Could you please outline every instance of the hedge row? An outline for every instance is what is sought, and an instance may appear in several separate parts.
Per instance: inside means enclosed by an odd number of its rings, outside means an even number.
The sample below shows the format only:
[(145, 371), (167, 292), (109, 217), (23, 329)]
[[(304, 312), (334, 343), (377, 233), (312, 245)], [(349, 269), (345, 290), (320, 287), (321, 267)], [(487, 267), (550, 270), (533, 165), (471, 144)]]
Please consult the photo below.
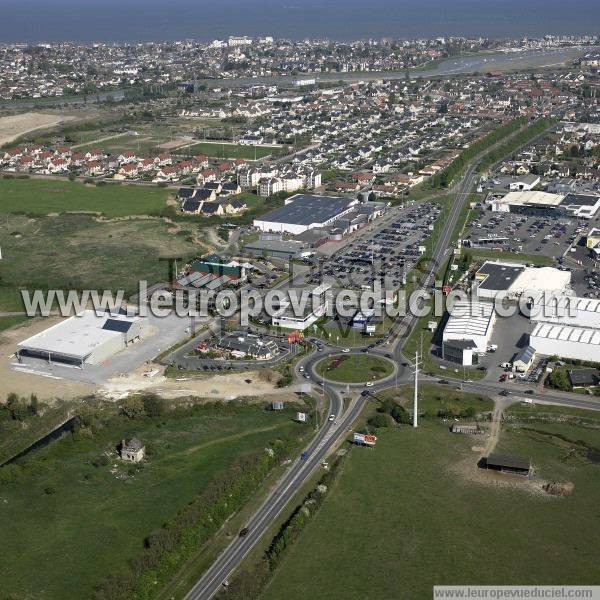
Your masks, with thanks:
[(464, 169), (471, 160), (501, 140), (517, 131), (521, 128), (526, 125), (527, 121), (525, 117), (519, 117), (500, 127), (494, 130), (465, 149), (461, 151), (458, 157), (445, 169), (432, 177), (431, 184), (433, 188), (444, 188)]
[(300, 441), (295, 437), (279, 438), (270, 444), (267, 450), (258, 450), (239, 458), (222, 474), (216, 478), (193, 500), (170, 521), (144, 541), (144, 549), (129, 564), (128, 568), (107, 578), (95, 591), (96, 600), (147, 599), (153, 597), (158, 589), (170, 581), (192, 555), (215, 534), (230, 516), (242, 507), (273, 467), (296, 451)]
[(317, 485), (303, 500), (281, 527), (275, 535), (260, 561), (249, 570), (240, 571), (230, 582), (224, 596), (229, 600), (251, 600), (259, 598), (272, 576), (287, 551), (300, 536), (307, 523), (314, 517), (339, 474), (344, 460), (347, 454), (337, 457), (328, 470), (320, 479)]

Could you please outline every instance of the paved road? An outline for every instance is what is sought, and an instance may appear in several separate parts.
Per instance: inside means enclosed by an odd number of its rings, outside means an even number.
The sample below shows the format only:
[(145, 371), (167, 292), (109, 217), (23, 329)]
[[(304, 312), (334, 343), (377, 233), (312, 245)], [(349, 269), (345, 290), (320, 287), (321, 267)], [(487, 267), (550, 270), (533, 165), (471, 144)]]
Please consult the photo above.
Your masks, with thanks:
[[(307, 461), (296, 460), (277, 484), (274, 490), (248, 522), (249, 533), (243, 538), (234, 539), (231, 543), (188, 593), (185, 600), (207, 600), (212, 598), (281, 511), (306, 479), (314, 470), (338, 440), (344, 436), (363, 408), (367, 396), (359, 395), (342, 416), (343, 404), (341, 394), (348, 385), (329, 382), (317, 377), (314, 369), (316, 362), (325, 356), (341, 352), (340, 348), (323, 344), (324, 352), (316, 352), (300, 360), (296, 366), (296, 375), (301, 378), (300, 367), (310, 374), (312, 379), (330, 400), (331, 412), (338, 416), (337, 422), (326, 422), (305, 450), (310, 453)], [(434, 250), (430, 267), (422, 284), (422, 290), (431, 287), (438, 269), (451, 251), (450, 245), (466, 196), (473, 187), (477, 164), (473, 163), (468, 169), (463, 179), (448, 192), (455, 193), (455, 198)], [(393, 379), (397, 385), (410, 383), (413, 379), (408, 369), (409, 361), (402, 356), (402, 347), (417, 320), (411, 315), (396, 322), (391, 329), (390, 345), (378, 347), (370, 352), (395, 359), (396, 365), (395, 373), (368, 388), (371, 394), (390, 387)], [(537, 402), (589, 409), (600, 410), (600, 401), (573, 394), (536, 392), (530, 395), (522, 396)], [(448, 378), (449, 385), (460, 386), (466, 391), (492, 395), (496, 395), (506, 388), (505, 384), (489, 382), (465, 382), (455, 379)], [(361, 349), (355, 349), (345, 356), (361, 353)], [(425, 381), (435, 381), (435, 378), (421, 377)], [(515, 386), (514, 397), (519, 395)], [(353, 389), (361, 386), (351, 385)]]
[[(211, 598), (220, 588), (222, 584), (261, 537), (265, 530), (281, 512), (307, 478), (319, 465), (326, 456), (335, 442), (346, 433), (363, 408), (366, 399), (360, 396), (341, 417), (334, 421), (327, 421), (305, 450), (309, 455), (307, 460), (296, 459), (271, 493), (246, 525), (250, 532), (243, 538), (239, 537), (233, 540), (211, 567), (186, 595), (186, 600), (197, 600)], [(325, 392), (330, 399), (332, 414), (341, 415), (343, 411), (343, 400), (339, 391), (331, 386), (325, 386)]]

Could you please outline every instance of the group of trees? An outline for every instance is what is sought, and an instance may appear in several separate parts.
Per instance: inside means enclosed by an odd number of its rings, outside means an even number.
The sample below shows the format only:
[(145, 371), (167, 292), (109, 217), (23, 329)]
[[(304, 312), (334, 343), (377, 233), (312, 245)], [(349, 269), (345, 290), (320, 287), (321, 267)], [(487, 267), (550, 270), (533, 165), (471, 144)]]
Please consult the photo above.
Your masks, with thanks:
[(431, 180), (431, 187), (435, 189), (448, 187), (451, 182), (466, 166), (470, 161), (483, 152), (507, 136), (512, 134), (525, 125), (527, 121), (524, 117), (520, 117), (494, 130), (462, 151), (459, 155), (447, 168), (433, 176)]
[(390, 398), (387, 398), (382, 401), (377, 409), (377, 413), (371, 417), (368, 421), (369, 428), (376, 429), (390, 426), (390, 417), (396, 424), (410, 424), (412, 421), (410, 416), (406, 409), (398, 403)]
[(165, 411), (165, 403), (163, 399), (154, 394), (145, 394), (141, 396), (131, 396), (124, 400), (121, 406), (121, 410), (122, 414), (131, 419), (146, 417), (158, 417), (163, 415)]
[(32, 416), (38, 416), (40, 408), (37, 396), (33, 394), (28, 398), (22, 398), (13, 392), (7, 395), (6, 403), (0, 406), (0, 421), (12, 420), (15, 421), (23, 421)]
[(549, 387), (563, 391), (572, 391), (572, 386), (568, 376), (565, 370), (559, 368), (554, 370), (547, 376), (546, 383)]

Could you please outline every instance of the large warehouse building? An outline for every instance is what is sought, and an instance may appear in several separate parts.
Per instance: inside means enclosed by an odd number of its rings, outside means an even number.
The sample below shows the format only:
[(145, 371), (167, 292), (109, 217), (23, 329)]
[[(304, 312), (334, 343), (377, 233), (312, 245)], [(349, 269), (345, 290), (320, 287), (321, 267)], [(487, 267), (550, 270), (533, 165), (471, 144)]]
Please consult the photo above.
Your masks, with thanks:
[(489, 303), (485, 303), (461, 301), (456, 301), (453, 307), (443, 332), (442, 341), (442, 357), (446, 360), (469, 366), (477, 362), (477, 355), (485, 353), (488, 347), (495, 321), (496, 314), (493, 305)]
[(550, 267), (528, 267), (522, 264), (486, 261), (475, 275), (475, 281), (477, 285), (476, 293), (478, 298), (492, 300), (501, 295), (505, 296), (510, 299), (516, 300), (525, 292), (533, 293), (538, 292), (552, 292), (558, 294), (563, 294), (568, 291), (571, 281), (571, 273)]
[(530, 343), (539, 354), (564, 358), (600, 362), (600, 300), (569, 296), (560, 296), (556, 297), (547, 297), (532, 309), (531, 320), (536, 324), (530, 336)]
[(573, 217), (590, 219), (594, 217), (600, 208), (600, 196), (589, 194), (578, 194), (570, 193), (565, 195), (539, 191), (512, 191), (501, 198), (492, 200), (491, 205), (492, 212), (508, 212), (536, 216)]
[(326, 227), (351, 211), (353, 206), (357, 204), (359, 200), (342, 197), (297, 194), (285, 200), (285, 205), (264, 215), (259, 219), (254, 220), (253, 225), (263, 232), (283, 232), (298, 235), (310, 229)]
[(25, 356), (40, 358), (50, 361), (77, 365), (101, 363), (127, 347), (131, 343), (144, 337), (148, 329), (147, 319), (120, 313), (113, 314), (109, 313), (96, 314), (94, 310), (87, 310), (79, 315), (71, 317), (29, 338), (18, 344), (17, 356), (19, 359)]
[(530, 336), (530, 345), (536, 349), (537, 353), (549, 356), (557, 356), (567, 359), (576, 359), (595, 362), (600, 362), (600, 329), (577, 327), (566, 325), (561, 325), (539, 321)]

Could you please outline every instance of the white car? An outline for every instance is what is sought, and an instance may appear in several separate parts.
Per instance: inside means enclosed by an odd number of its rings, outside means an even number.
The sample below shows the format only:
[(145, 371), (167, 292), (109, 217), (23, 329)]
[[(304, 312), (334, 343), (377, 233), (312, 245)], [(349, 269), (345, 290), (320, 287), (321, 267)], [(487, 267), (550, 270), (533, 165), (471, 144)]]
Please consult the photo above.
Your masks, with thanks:
[(299, 372), (301, 373), (305, 371), (303, 370), (305, 370), (303, 366), (301, 366), (299, 368)]
[(342, 353), (350, 353), (350, 348), (346, 348), (342, 350)]
[(330, 414), (328, 418), (329, 421), (333, 421), (335, 420), (335, 416), (334, 414)]
[(365, 383), (365, 387), (373, 387), (374, 383), (371, 381)]

